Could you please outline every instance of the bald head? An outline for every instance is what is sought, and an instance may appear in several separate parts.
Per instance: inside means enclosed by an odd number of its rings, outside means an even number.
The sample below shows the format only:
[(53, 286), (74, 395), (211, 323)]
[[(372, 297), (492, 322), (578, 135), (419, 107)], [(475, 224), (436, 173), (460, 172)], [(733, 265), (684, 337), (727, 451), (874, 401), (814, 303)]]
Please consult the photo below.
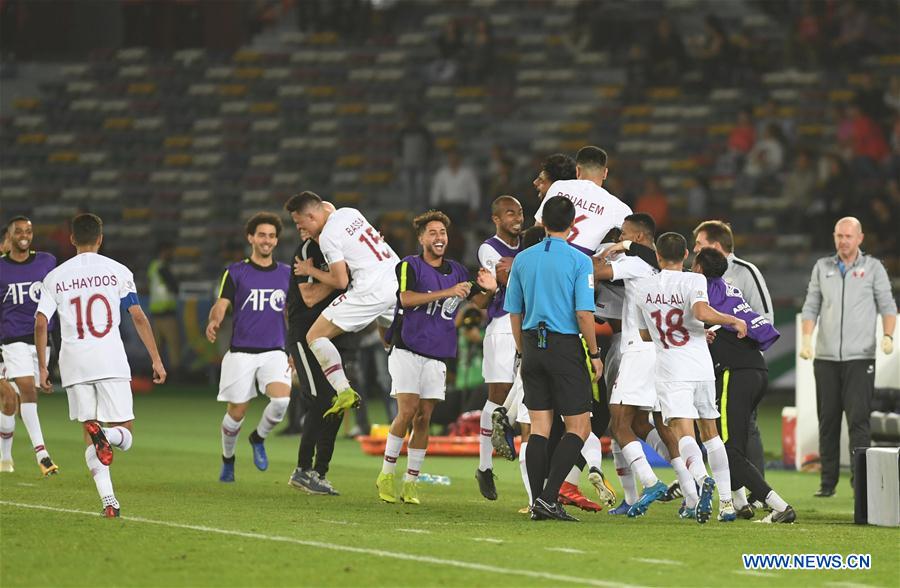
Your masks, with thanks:
[(841, 260), (845, 262), (852, 262), (857, 258), (860, 246), (864, 238), (860, 221), (854, 217), (845, 217), (837, 221), (834, 231), (834, 240), (837, 253)]

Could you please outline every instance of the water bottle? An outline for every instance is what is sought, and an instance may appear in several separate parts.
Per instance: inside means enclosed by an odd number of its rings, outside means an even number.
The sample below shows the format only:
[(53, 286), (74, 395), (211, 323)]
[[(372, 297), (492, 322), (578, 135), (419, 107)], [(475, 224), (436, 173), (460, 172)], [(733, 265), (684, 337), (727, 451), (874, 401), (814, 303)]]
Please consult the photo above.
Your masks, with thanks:
[(418, 478), (419, 481), (423, 483), (436, 485), (449, 486), (451, 483), (451, 479), (447, 476), (437, 475), (433, 475), (426, 473), (421, 473)]
[(445, 300), (442, 306), (442, 310), (444, 314), (448, 315), (452, 315), (456, 310), (463, 299), (457, 296), (455, 296)]

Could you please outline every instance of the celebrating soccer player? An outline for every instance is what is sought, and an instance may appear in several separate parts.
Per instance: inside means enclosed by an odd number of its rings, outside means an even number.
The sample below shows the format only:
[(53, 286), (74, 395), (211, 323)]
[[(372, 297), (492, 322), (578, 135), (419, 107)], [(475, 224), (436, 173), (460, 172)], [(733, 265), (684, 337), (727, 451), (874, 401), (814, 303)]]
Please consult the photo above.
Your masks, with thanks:
[(261, 212), (252, 216), (246, 224), (246, 234), (252, 250), (250, 257), (229, 265), (222, 278), (217, 299), (210, 312), (206, 335), (209, 341), (214, 342), (229, 305), (234, 309), (233, 328), (229, 350), (222, 360), (218, 400), (228, 404), (222, 424), (222, 466), (220, 482), (234, 482), (235, 446), (248, 404), (257, 395), (257, 387), (270, 398), (256, 429), (249, 435), (254, 464), (260, 470), (267, 470), (268, 462), (264, 442), (271, 431), (282, 421), (289, 403), (291, 380), (291, 371), (285, 349), (286, 330), (285, 315), (286, 294), (291, 285), (290, 267), (272, 259), (282, 226), (279, 217), (271, 213)]
[[(2, 336), (2, 348), (7, 380), (15, 384), (18, 389), (21, 403), (20, 414), (30, 437), (41, 473), (46, 476), (57, 473), (58, 467), (53, 463), (45, 446), (37, 409), (37, 397), (35, 381), (38, 376), (38, 360), (34, 337), (34, 319), (44, 278), (56, 265), (56, 258), (50, 253), (32, 251), (33, 230), (31, 221), (22, 215), (10, 220), (7, 226), (10, 242), (9, 253), (0, 257), (0, 318), (0, 332)], [(0, 419), (0, 435), (11, 443), (15, 425), (15, 403)], [(3, 461), (2, 470), (13, 471), (11, 452)], [(49, 350), (46, 350), (45, 363), (49, 357)]]
[(307, 232), (312, 239), (317, 239), (330, 271), (323, 271), (315, 267), (312, 260), (295, 260), (294, 275), (309, 276), (322, 283), (339, 290), (346, 289), (346, 293), (338, 297), (317, 319), (307, 333), (306, 340), (331, 385), (338, 393), (326, 415), (337, 415), (359, 403), (359, 396), (351, 386), (344, 369), (340, 353), (331, 340), (343, 333), (360, 331), (376, 320), (380, 329), (389, 326), (392, 320), (396, 303), (397, 278), (393, 272), (399, 258), (379, 233), (358, 210), (351, 208), (334, 209), (324, 206), (322, 199), (314, 192), (304, 191), (296, 197), (292, 217), (298, 228)]
[(44, 277), (34, 328), (41, 387), (49, 391), (51, 387), (46, 358), (48, 323), (55, 313), (59, 313), (62, 337), (59, 364), (61, 378), (68, 395), (70, 418), (83, 423), (86, 443), (85, 460), (102, 501), (104, 517), (119, 517), (120, 506), (113, 489), (109, 467), (113, 459), (112, 446), (127, 452), (133, 444), (132, 424), (134, 419), (130, 367), (120, 335), (121, 308), (128, 309), (138, 335), (151, 358), (154, 382), (161, 385), (167, 377), (158, 351), (151, 326), (138, 301), (132, 272), (121, 264), (98, 253), (103, 239), (101, 218), (86, 212), (73, 218), (71, 241), (76, 248), (76, 256), (57, 267)]
[[(431, 210), (415, 218), (413, 222), (423, 254), (406, 256), (396, 268), (399, 282), (398, 305), (389, 334), (393, 346), (389, 358), (389, 370), (392, 380), (392, 394), (398, 401), (398, 413), (392, 423), (385, 450), (382, 470), (376, 481), (379, 497), (392, 504), (397, 501), (394, 474), (404, 437), (411, 424), (412, 431), (408, 445), (408, 463), (400, 497), (404, 503), (419, 504), (417, 488), (418, 478), (427, 449), (430, 418), (436, 403), (444, 399), (446, 386), (446, 361), (455, 358), (457, 350), (456, 315), (463, 300), (475, 294), (466, 269), (459, 262), (443, 257), (447, 248), (450, 219), (442, 212)], [(496, 281), (487, 270), (481, 269), (478, 276), (479, 290), (496, 290)]]

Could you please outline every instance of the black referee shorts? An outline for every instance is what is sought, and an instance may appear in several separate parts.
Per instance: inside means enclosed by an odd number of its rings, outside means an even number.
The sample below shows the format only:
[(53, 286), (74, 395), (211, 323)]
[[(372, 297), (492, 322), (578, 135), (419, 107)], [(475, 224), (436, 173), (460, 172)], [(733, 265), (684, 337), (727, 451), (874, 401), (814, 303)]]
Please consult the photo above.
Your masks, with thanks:
[(570, 416), (591, 412), (592, 403), (592, 384), (588, 370), (584, 348), (580, 338), (576, 335), (548, 333), (547, 349), (538, 349), (538, 337), (536, 331), (524, 331), (522, 338), (523, 354), (521, 368), (524, 391), (524, 404), (531, 410), (553, 410), (557, 415)]

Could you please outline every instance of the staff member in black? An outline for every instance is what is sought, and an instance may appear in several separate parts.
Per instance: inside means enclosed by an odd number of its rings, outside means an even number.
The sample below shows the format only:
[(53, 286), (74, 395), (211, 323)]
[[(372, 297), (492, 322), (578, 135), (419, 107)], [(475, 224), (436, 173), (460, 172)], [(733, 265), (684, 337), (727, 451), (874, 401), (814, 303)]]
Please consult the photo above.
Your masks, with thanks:
[[(552, 197), (544, 204), (543, 223), (548, 235), (543, 241), (517, 255), (511, 269), (504, 308), (510, 315), (517, 351), (522, 354), (521, 372), (524, 390), (524, 403), (528, 407), (532, 426), (526, 453), (526, 466), (534, 500), (531, 508), (533, 520), (553, 519), (577, 522), (558, 502), (559, 488), (578, 458), (591, 428), (592, 378), (585, 353), (586, 346), (595, 375), (603, 372), (594, 329), (594, 283), (592, 262), (586, 255), (567, 244), (566, 239), (574, 223), (575, 209), (571, 201), (563, 197)], [(566, 432), (549, 460), (547, 448), (551, 425), (558, 416), (564, 417)]]
[[(324, 375), (319, 364), (306, 343), (306, 333), (324, 309), (342, 293), (309, 277), (294, 275), (293, 284), (287, 296), (288, 320), (288, 351), (293, 361), (300, 384), (300, 400), (305, 414), (298, 453), (297, 467), (290, 479), (290, 485), (311, 494), (339, 495), (326, 477), (333, 453), (335, 442), (342, 420), (338, 418), (324, 419), (322, 414), (330, 408), (336, 393)], [(295, 253), (295, 260), (312, 259), (316, 267), (327, 272), (328, 266), (317, 242), (301, 231), (302, 241)], [(358, 343), (356, 334), (347, 333), (334, 340), (345, 361), (345, 368), (348, 372), (357, 369), (356, 354)], [(298, 207), (293, 196), (284, 206), (294, 219)]]

